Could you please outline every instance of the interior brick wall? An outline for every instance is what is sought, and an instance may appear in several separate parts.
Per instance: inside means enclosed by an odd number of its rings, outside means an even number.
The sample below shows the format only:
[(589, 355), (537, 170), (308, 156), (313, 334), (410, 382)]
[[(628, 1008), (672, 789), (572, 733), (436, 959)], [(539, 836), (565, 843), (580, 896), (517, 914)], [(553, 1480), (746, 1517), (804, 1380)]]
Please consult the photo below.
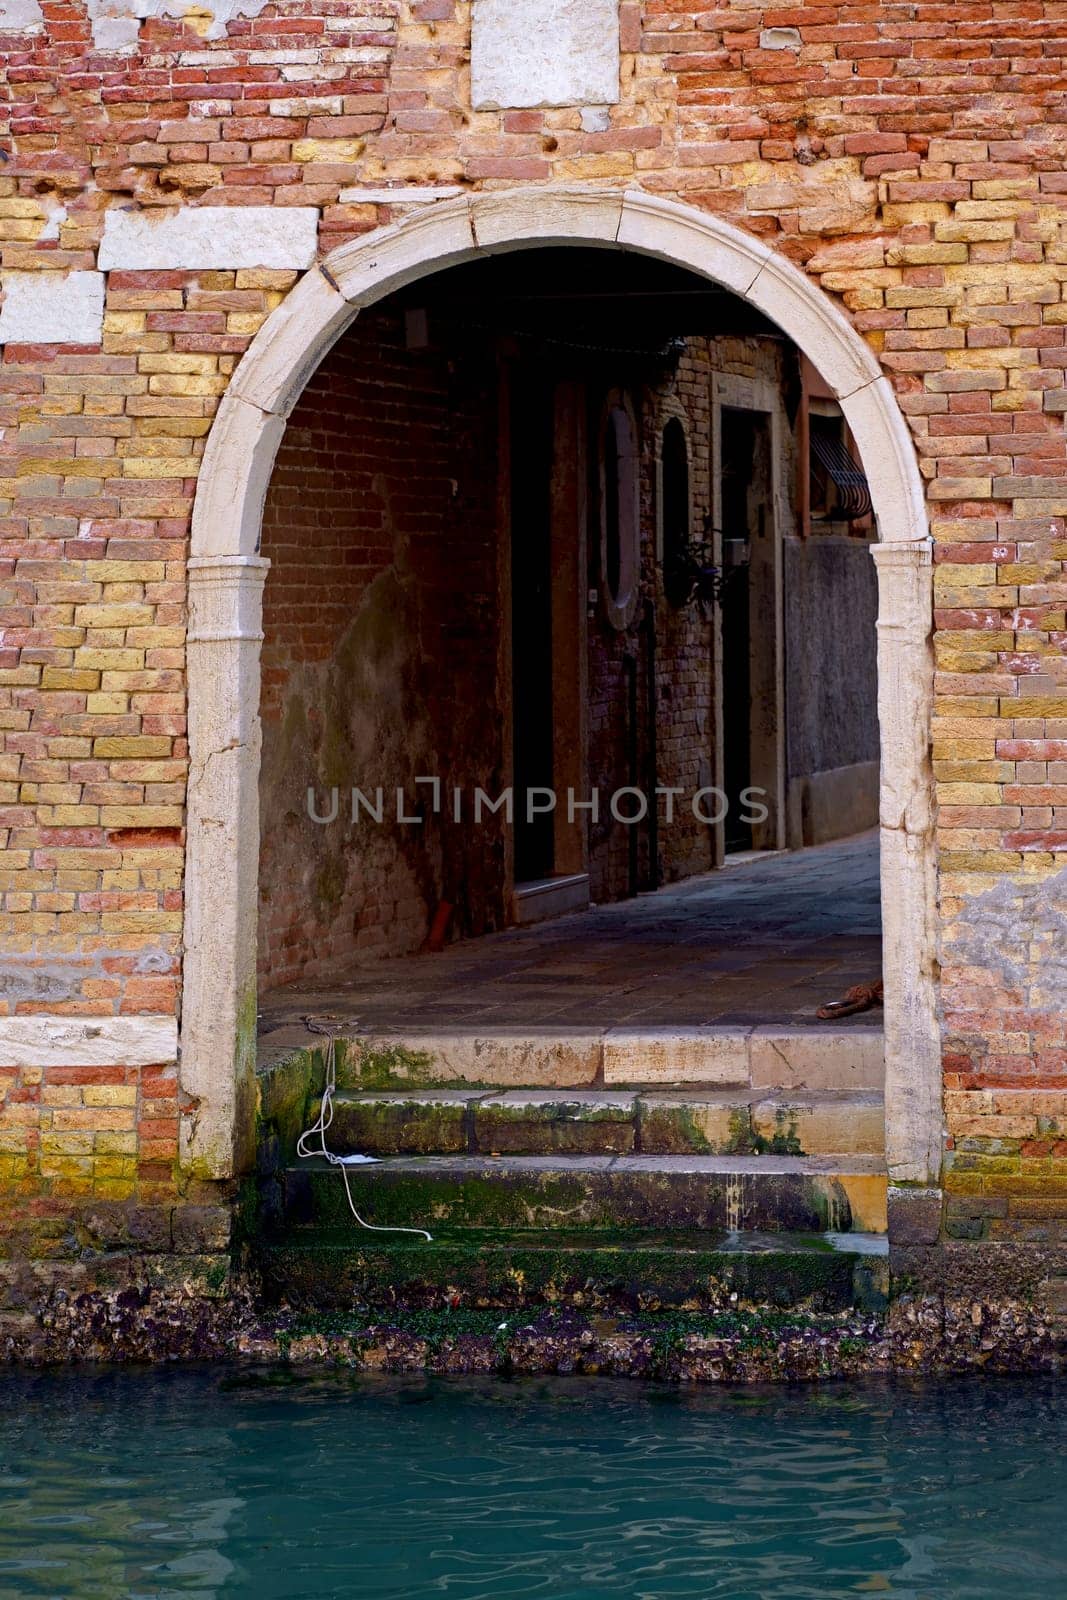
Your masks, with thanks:
[[(477, 828), (454, 823), (450, 790), (458, 783), (471, 803), (475, 784), (494, 794), (501, 786), (503, 710), (494, 701), (500, 634), (496, 465), (497, 373), (492, 342), (459, 339), (436, 327), (431, 348), (408, 350), (402, 315), (384, 310), (357, 320), (314, 375), (292, 417), (275, 466), (264, 514), (263, 552), (273, 563), (265, 586), (262, 708), (264, 743), (261, 783), (260, 976), (264, 988), (343, 967), (345, 960), (417, 949), (441, 898), (455, 905), (454, 932), (480, 933), (502, 924), (505, 905), (502, 830), (490, 816)], [(353, 826), (350, 796), (354, 784), (384, 810), (381, 824), (362, 807)], [(337, 821), (319, 826), (308, 816), (309, 785), (320, 817), (328, 815), (333, 787), (339, 790)], [(421, 775), (441, 778), (441, 805), (435, 812), (432, 789), (414, 782)], [(397, 789), (403, 791), (402, 817), (421, 816), (420, 823), (398, 822)]]

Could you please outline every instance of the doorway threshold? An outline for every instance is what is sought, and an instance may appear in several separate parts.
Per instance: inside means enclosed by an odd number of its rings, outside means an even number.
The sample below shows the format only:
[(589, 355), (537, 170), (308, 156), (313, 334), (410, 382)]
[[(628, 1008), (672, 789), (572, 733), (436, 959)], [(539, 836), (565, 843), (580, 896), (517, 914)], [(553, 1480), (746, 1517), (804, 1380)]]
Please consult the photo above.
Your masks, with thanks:
[(590, 904), (589, 874), (576, 874), (563, 874), (516, 884), (514, 889), (513, 906), (514, 921), (521, 925), (527, 925), (570, 913), (588, 909)]

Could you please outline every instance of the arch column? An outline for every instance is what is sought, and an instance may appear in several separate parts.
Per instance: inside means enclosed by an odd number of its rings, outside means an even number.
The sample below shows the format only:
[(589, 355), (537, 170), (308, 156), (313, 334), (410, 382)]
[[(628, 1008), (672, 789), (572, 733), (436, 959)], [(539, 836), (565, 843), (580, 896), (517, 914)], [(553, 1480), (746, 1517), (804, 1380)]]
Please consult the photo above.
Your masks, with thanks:
[[(180, 1126), (180, 1158), (184, 1168), (201, 1178), (225, 1178), (246, 1167), (254, 1136), (254, 1082), (256, 1047), (256, 921), (259, 853), (260, 661), (263, 586), (270, 561), (257, 555), (227, 554), (193, 557), (188, 564), (190, 623), (187, 639), (190, 764), (187, 806), (188, 851), (186, 877), (180, 1088), (187, 1099)], [(195, 848), (195, 871), (189, 859)]]
[(937, 947), (934, 794), (929, 741), (933, 683), (932, 620), (932, 550), (928, 540), (878, 543), (871, 548), (878, 574), (878, 700), (881, 743), (880, 774), (880, 828), (885, 1039), (886, 1159), (892, 1184), (937, 1186), (942, 1154), (942, 1076), (935, 979)]
[(202, 1176), (225, 1177), (241, 1169), (251, 1152), (254, 1076), (261, 597), (267, 563), (257, 555), (263, 499), (287, 416), (315, 366), (358, 311), (422, 276), (497, 251), (549, 245), (585, 245), (633, 250), (684, 266), (742, 296), (776, 323), (818, 368), (838, 399), (867, 471), (879, 532), (879, 712), (882, 734), (881, 800), (882, 896), (885, 945), (886, 1131), (890, 1178), (911, 1193), (937, 1184), (941, 1155), (942, 1103), (936, 999), (936, 884), (929, 738), (932, 700), (931, 557), (924, 491), (908, 429), (878, 360), (836, 307), (801, 271), (759, 241), (704, 211), (638, 191), (536, 186), (442, 200), (397, 224), (344, 244), (302, 280), (256, 335), (221, 403), (203, 459), (194, 513), (189, 664), (191, 774), (188, 812), (186, 937), (180, 1078), (191, 1103), (182, 1120), (183, 1163)]

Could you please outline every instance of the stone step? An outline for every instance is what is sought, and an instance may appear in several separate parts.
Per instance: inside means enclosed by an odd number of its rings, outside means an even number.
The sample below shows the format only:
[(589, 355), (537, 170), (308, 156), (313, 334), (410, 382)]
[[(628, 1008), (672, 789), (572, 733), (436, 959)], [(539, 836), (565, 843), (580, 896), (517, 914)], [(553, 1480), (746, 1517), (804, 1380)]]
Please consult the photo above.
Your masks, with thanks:
[[(558, 1230), (580, 1228), (621, 1228), (793, 1232), (885, 1232), (887, 1182), (882, 1157), (867, 1155), (841, 1156), (633, 1155), (484, 1156), (448, 1155), (398, 1157), (344, 1168), (353, 1202), (367, 1222), (380, 1226)], [(266, 1201), (286, 1225), (342, 1226), (350, 1217), (341, 1170), (317, 1158), (283, 1170), (276, 1201)]]
[(885, 1236), (863, 1233), (811, 1235), (621, 1231), (491, 1232), (472, 1230), (436, 1235), (431, 1243), (404, 1235), (377, 1235), (351, 1224), (337, 1229), (292, 1229), (284, 1239), (261, 1247), (257, 1259), (266, 1300), (302, 1310), (348, 1310), (354, 1305), (385, 1308), (498, 1307), (503, 1313), (549, 1304), (607, 1311), (767, 1307), (824, 1312), (882, 1308), (888, 1291), (888, 1254)]
[(361, 1151), (377, 1155), (432, 1154), (774, 1154), (811, 1155), (829, 1153), (879, 1154), (884, 1148), (884, 1107), (878, 1091), (767, 1093), (751, 1090), (688, 1090), (667, 1094), (654, 1091), (513, 1089), (505, 1091), (432, 1089), (418, 1091), (338, 1092), (329, 1136), (330, 1148), (341, 1155)]
[[(349, 1088), (371, 1090), (459, 1086), (512, 1087), (570, 1087), (692, 1084), (821, 1090), (881, 1089), (884, 1077), (884, 1038), (881, 1026), (849, 1020), (839, 1024), (667, 1027), (582, 1029), (448, 1033), (429, 1029), (401, 1034), (340, 1032), (338, 1082)], [(263, 1042), (262, 1065), (270, 1065), (270, 1039)], [(321, 1040), (309, 1035), (305, 1049), (321, 1050)], [(290, 1051), (297, 1039), (286, 1036)]]

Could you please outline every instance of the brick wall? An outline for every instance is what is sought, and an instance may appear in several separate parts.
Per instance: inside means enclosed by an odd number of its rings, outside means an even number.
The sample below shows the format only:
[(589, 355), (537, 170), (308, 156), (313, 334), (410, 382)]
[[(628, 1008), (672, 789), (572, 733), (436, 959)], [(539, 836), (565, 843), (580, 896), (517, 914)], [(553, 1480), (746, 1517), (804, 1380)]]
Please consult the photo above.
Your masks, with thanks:
[[(636, 840), (637, 887), (672, 881), (713, 866), (712, 835), (693, 815), (688, 796), (711, 782), (714, 749), (712, 623), (695, 603), (676, 608), (666, 600), (657, 534), (661, 485), (658, 471), (664, 426), (669, 417), (682, 419), (689, 443), (693, 538), (699, 538), (710, 506), (710, 375), (714, 346), (705, 338), (691, 338), (669, 372), (638, 375), (628, 391), (639, 425), (641, 537), (639, 598), (633, 620), (625, 630), (615, 630), (599, 605), (592, 610), (588, 635), (589, 782), (600, 794), (599, 818), (590, 825), (590, 894), (595, 903), (619, 899), (632, 892), (631, 851)], [(685, 790), (668, 825), (665, 804), (659, 801), (655, 872), (651, 861), (652, 833), (647, 820), (629, 826), (612, 815), (609, 803), (613, 792), (634, 785), (648, 794), (657, 784)], [(605, 388), (591, 391), (590, 439), (595, 441)], [(594, 589), (600, 581), (595, 551), (599, 535), (595, 497), (590, 582)], [(656, 687), (650, 686), (650, 631), (655, 630)], [(633, 796), (619, 802), (624, 815), (637, 808)]]
[[(500, 634), (496, 456), (497, 373), (492, 341), (456, 338), (435, 319), (431, 349), (406, 349), (403, 316), (394, 310), (361, 317), (326, 359), (307, 387), (286, 431), (266, 502), (262, 549), (273, 563), (265, 589), (263, 671), (264, 750), (261, 781), (260, 972), (264, 987), (336, 969), (348, 959), (417, 949), (441, 898), (455, 905), (454, 931), (475, 934), (502, 925), (505, 912), (503, 840), (492, 817), (475, 831), (452, 821), (450, 787), (500, 789), (503, 711), (494, 701)], [(308, 786), (315, 788), (317, 814), (328, 815), (332, 787), (339, 788), (339, 819), (319, 827), (308, 816)], [(381, 824), (361, 808), (352, 826), (350, 796), (354, 784), (384, 810)], [(414, 783), (419, 775), (438, 775), (446, 788), (436, 815), (430, 788)], [(424, 815), (420, 824), (397, 822), (397, 788), (404, 790), (403, 816)]]
[[(341, 192), (386, 181), (484, 186), (562, 181), (637, 185), (714, 211), (784, 253), (843, 309), (880, 358), (912, 428), (928, 491), (936, 554), (943, 1001), (953, 1197), (964, 1229), (1012, 1224), (1036, 1194), (1057, 1219), (1067, 1214), (1061, 1151), (1042, 1126), (1064, 1089), (1064, 987), (1049, 910), (1063, 905), (1065, 686), (1065, 298), (1062, 0), (691, 7), (674, 0), (623, 0), (622, 98), (594, 132), (575, 109), (470, 112), (467, 82), (469, 6), (442, 0), (376, 0), (354, 15), (311, 0), (236, 18), (213, 40), (176, 18), (148, 18), (130, 55), (98, 51), (82, 6), (45, 3), (42, 30), (3, 37), (8, 159), (0, 172), (0, 231), (5, 271), (91, 271), (109, 206), (318, 207), (324, 250), (398, 214)], [(8, 343), (2, 364), (4, 635), (0, 651), (4, 1008), (113, 1014), (132, 1004), (172, 1012), (181, 909), (183, 545), (203, 440), (239, 356), (295, 278), (291, 271), (231, 270), (109, 272), (102, 344)], [(24, 1122), (4, 1111), (2, 1139), (24, 1148)], [(764, 48), (768, 28), (795, 29), (795, 48)], [(1013, 1094), (1010, 1133), (991, 1095)], [(127, 987), (140, 976), (166, 985), (150, 995)]]
[[(714, 782), (713, 759), (715, 741), (712, 621), (694, 603), (679, 609), (665, 597), (662, 560), (655, 571), (655, 543), (646, 553), (645, 580), (650, 581), (655, 603), (659, 686), (657, 696), (656, 771), (659, 784), (684, 789), (686, 798), (676, 803), (673, 823), (667, 826), (664, 807), (659, 838), (659, 878), (666, 883), (708, 868), (714, 863), (710, 831), (696, 820), (686, 799), (695, 791)], [(702, 540), (711, 509), (710, 371), (716, 364), (721, 342), (691, 339), (672, 379), (645, 396), (643, 412), (648, 455), (642, 486), (647, 526), (655, 532), (658, 522), (656, 461), (661, 453), (664, 426), (671, 415), (684, 419), (689, 451), (690, 524), (692, 540)]]

